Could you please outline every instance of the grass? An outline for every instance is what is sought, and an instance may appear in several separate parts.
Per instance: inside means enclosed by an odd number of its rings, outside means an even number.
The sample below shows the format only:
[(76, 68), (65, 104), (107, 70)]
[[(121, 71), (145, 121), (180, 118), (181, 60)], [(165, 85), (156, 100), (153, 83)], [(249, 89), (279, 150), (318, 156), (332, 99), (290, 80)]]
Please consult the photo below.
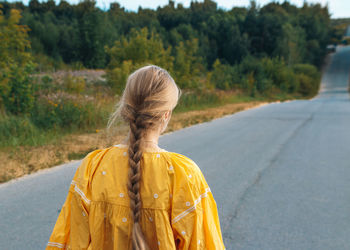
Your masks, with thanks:
[[(0, 156), (2, 160), (0, 164), (0, 183), (72, 160), (82, 158), (95, 149), (102, 148), (119, 143), (126, 135), (128, 128), (125, 124), (120, 124), (114, 133), (108, 133), (105, 129), (108, 116), (113, 110), (116, 100), (110, 94), (110, 90), (102, 84), (90, 85), (85, 92), (76, 94), (65, 92), (65, 84), (58, 82), (53, 78), (51, 83), (53, 90), (43, 88), (46, 92), (41, 97), (41, 102), (33, 116), (22, 116), (0, 115)], [(182, 95), (165, 132), (174, 131), (185, 127), (204, 122), (269, 102), (306, 98), (299, 95), (290, 95), (277, 92), (269, 96), (257, 95), (253, 97), (236, 90), (192, 91), (185, 90)], [(61, 75), (57, 76), (62, 79)]]

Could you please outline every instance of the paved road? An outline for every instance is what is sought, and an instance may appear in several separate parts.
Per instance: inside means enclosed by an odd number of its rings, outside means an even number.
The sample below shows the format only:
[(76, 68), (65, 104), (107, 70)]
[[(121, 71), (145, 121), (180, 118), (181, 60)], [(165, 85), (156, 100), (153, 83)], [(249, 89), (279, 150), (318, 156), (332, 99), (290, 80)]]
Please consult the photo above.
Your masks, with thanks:
[[(217, 203), (226, 249), (265, 249), (270, 250), (291, 249), (295, 250), (308, 249), (342, 250), (350, 248), (350, 100), (347, 90), (350, 66), (350, 47), (338, 49), (324, 75), (319, 95), (313, 99), (270, 104), (183, 129), (174, 133), (163, 135), (159, 141), (161, 147), (190, 156), (200, 166), (211, 188)], [(75, 162), (17, 180), (0, 186), (0, 249), (44, 249), (58, 215), (58, 210), (64, 202), (72, 176), (80, 162)]]
[(350, 24), (347, 28), (345, 35), (346, 37), (350, 37)]

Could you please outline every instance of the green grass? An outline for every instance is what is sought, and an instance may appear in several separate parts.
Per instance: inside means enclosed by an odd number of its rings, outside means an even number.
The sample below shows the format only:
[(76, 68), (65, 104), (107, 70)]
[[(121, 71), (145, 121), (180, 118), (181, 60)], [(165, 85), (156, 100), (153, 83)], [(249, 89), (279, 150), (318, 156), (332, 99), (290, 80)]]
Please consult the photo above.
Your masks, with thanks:
[(36, 146), (46, 144), (49, 140), (50, 142), (56, 138), (56, 134), (51, 131), (42, 131), (36, 127), (28, 116), (22, 116), (6, 115), (0, 117), (0, 147), (13, 147), (25, 145)]
[(262, 101), (266, 101), (270, 102), (280, 100), (278, 101), (283, 101), (293, 99), (304, 99), (307, 97), (304, 97), (299, 94), (295, 94), (277, 93), (272, 96), (265, 96), (258, 94), (254, 97), (248, 95), (242, 94), (238, 94), (230, 95), (220, 99), (216, 92), (201, 94), (195, 93), (191, 93), (181, 96), (179, 102), (174, 111), (174, 113), (180, 113), (190, 111), (198, 110), (202, 110), (208, 108), (218, 107), (227, 104), (240, 103), (245, 102)]
[[(64, 113), (59, 118), (64, 121), (65, 125), (71, 122), (72, 126), (49, 126), (45, 127), (44, 125), (53, 120), (52, 116), (56, 119), (58, 107), (50, 106), (50, 109), (45, 108), (45, 105), (41, 106), (42, 112), (37, 114), (35, 118), (28, 116), (0, 115), (0, 150), (13, 149), (19, 146), (40, 146), (59, 143), (65, 135), (76, 133), (87, 133), (94, 132), (98, 129), (105, 128), (106, 126), (109, 113), (113, 111), (113, 105), (110, 103), (106, 103), (98, 108), (92, 108), (86, 109), (87, 106), (74, 107), (74, 105), (67, 106), (67, 104), (62, 104), (68, 107)], [(272, 98), (260, 95), (253, 97), (243, 94), (227, 95), (223, 98), (215, 91), (209, 92), (187, 92), (182, 95), (177, 106), (173, 113), (179, 113), (196, 110), (201, 110), (209, 108), (218, 107), (226, 104), (259, 101), (272, 101), (305, 98), (299, 95), (294, 95), (282, 93), (274, 94)], [(68, 157), (71, 159), (77, 159), (84, 155), (85, 151), (83, 154), (75, 155), (73, 154)], [(72, 120), (75, 114), (75, 120)], [(89, 114), (85, 114), (86, 110)]]
[(190, 93), (185, 93), (181, 96), (179, 101), (178, 104), (174, 110), (174, 113), (179, 113), (194, 110), (202, 109), (221, 105), (219, 104), (223, 104), (223, 100), (221, 100), (217, 93), (213, 92), (204, 93), (188, 92)]
[(3, 150), (19, 147), (17, 146), (26, 146), (33, 147), (59, 143), (64, 136), (74, 133), (79, 134), (96, 132), (96, 124), (99, 124), (100, 126), (104, 126), (104, 124), (92, 122), (91, 126), (86, 126), (80, 129), (75, 127), (71, 128), (61, 128), (59, 127), (47, 129), (37, 127), (28, 116), (21, 116), (7, 115), (0, 117), (0, 149)]

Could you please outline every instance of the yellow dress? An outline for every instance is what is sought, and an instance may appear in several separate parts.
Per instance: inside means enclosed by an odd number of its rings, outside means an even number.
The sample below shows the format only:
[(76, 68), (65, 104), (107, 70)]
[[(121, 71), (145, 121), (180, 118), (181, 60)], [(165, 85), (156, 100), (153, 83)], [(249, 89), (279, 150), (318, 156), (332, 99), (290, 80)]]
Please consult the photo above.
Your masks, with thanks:
[[(164, 151), (166, 152), (144, 152), (141, 161), (141, 174), (140, 193), (142, 201), (142, 206), (140, 224), (151, 249), (196, 249), (225, 250), (224, 246), (216, 204), (210, 189), (200, 169), (193, 160), (179, 153)], [(119, 250), (125, 250), (132, 249), (130, 237), (132, 226), (127, 188), (128, 168), (128, 155), (126, 145), (119, 144), (114, 146), (90, 152), (83, 160), (73, 177), (66, 200), (61, 210), (45, 250), (68, 249), (79, 250), (83, 249), (96, 250), (112, 249)]]

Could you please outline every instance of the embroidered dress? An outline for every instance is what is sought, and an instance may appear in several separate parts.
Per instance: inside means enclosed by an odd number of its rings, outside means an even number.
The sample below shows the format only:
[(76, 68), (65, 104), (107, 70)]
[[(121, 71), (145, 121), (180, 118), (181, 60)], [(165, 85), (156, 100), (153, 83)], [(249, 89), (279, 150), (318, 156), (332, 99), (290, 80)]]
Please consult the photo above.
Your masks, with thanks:
[[(151, 249), (196, 249), (225, 250), (224, 246), (216, 204), (210, 189), (200, 169), (193, 160), (183, 155), (173, 152), (149, 152), (145, 151), (141, 159), (141, 173), (140, 192), (142, 203), (140, 222), (142, 230)], [(131, 236), (132, 225), (127, 187), (128, 173), (128, 155), (126, 145), (119, 144), (114, 146), (93, 151), (86, 156), (78, 168), (72, 180), (66, 200), (61, 210), (45, 250), (70, 249), (79, 250), (83, 249), (96, 250), (112, 249), (119, 250), (125, 250), (132, 249), (130, 236)]]

